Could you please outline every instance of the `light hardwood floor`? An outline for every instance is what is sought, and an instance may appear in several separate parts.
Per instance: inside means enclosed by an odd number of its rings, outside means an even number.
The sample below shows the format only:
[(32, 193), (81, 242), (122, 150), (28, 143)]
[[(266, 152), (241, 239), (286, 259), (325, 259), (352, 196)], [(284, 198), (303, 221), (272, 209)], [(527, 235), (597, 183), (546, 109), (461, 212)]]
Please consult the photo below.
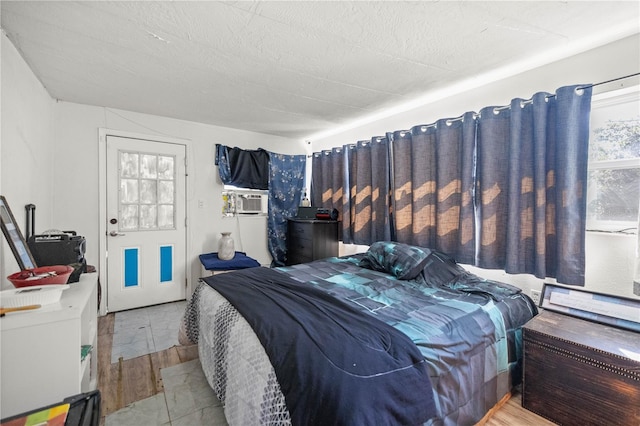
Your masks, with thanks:
[[(168, 367), (198, 358), (197, 346), (177, 346), (158, 352), (127, 360), (120, 359), (117, 363), (111, 363), (111, 353), (114, 329), (115, 314), (111, 313), (98, 319), (98, 387), (101, 393), (102, 403), (102, 412), (101, 425), (104, 425), (104, 417), (132, 403), (164, 391), (160, 373), (160, 369)], [(520, 400), (520, 394), (516, 393), (500, 407), (495, 409), (489, 418), (479, 423), (479, 425), (498, 426), (515, 426), (552, 425), (554, 424), (521, 407)]]

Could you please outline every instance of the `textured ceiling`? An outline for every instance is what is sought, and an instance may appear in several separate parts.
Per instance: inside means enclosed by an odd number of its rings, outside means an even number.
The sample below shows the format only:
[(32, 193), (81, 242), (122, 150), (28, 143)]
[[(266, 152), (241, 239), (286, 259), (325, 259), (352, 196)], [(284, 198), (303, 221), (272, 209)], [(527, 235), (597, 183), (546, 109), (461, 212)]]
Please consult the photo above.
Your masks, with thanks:
[(640, 2), (550, 2), (546, 1), (486, 2), (421, 2), (229, 1), (165, 1), (1, 1), (1, 26), (52, 97), (65, 101), (116, 108), (289, 137), (300, 138), (339, 126), (496, 68), (617, 28), (640, 27)]

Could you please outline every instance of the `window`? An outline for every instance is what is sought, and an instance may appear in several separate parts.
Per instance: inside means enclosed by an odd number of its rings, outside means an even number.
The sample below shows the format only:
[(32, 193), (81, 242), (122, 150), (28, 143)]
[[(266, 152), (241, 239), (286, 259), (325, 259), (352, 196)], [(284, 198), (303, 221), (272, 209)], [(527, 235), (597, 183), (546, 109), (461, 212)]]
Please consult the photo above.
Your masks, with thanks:
[(587, 194), (587, 230), (631, 232), (637, 230), (640, 201), (640, 86), (629, 88), (594, 96), (592, 103), (590, 143), (589, 152), (589, 176)]
[(175, 229), (175, 166), (175, 157), (163, 155), (135, 152), (119, 151), (120, 172), (119, 181), (120, 185), (119, 202), (119, 231), (143, 231), (161, 229)]

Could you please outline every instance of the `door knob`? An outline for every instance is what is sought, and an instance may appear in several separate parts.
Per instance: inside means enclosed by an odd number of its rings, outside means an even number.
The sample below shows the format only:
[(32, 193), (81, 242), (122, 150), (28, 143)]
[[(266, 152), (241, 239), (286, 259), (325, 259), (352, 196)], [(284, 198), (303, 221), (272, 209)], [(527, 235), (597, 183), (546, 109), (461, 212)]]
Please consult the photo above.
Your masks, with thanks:
[(116, 231), (111, 231), (109, 234), (109, 235), (114, 237), (117, 236), (123, 236), (126, 234), (119, 233)]

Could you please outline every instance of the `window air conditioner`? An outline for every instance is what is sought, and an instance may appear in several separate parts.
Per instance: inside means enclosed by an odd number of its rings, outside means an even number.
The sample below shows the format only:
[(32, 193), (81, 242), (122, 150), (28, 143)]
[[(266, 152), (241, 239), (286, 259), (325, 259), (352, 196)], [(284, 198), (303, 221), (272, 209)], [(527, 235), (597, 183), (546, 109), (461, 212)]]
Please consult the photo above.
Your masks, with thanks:
[(267, 195), (259, 194), (248, 194), (236, 193), (236, 201), (235, 205), (237, 214), (267, 214), (268, 200)]

